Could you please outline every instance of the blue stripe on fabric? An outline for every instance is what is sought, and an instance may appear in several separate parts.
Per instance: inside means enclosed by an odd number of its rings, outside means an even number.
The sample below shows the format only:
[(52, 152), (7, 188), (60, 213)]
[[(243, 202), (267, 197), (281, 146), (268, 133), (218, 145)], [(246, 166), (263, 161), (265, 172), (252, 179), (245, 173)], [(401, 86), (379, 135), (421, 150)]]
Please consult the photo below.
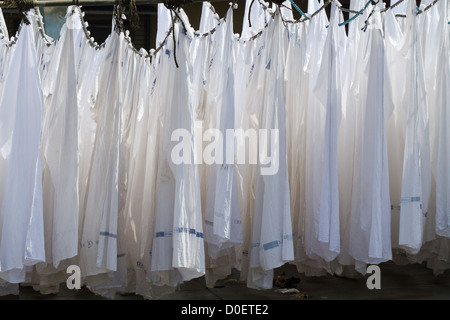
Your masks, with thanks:
[(172, 236), (172, 232), (166, 232), (162, 231), (160, 232), (156, 232), (155, 236), (156, 238), (161, 237), (170, 237)]
[(275, 241), (274, 241), (264, 244), (263, 247), (264, 251), (266, 251), (274, 248), (279, 247), (279, 241), (277, 240)]
[(107, 232), (100, 232), (101, 237), (102, 236), (105, 236), (113, 238), (117, 238), (117, 236), (118, 235)]
[(194, 235), (199, 238), (203, 238), (203, 233), (199, 232), (198, 233), (195, 229), (191, 228), (181, 227), (177, 227), (179, 228), (175, 228), (175, 232), (180, 233), (187, 233), (193, 235)]
[(188, 229), (187, 228), (179, 227), (174, 229), (176, 230), (175, 231), (179, 233), (187, 233)]
[(402, 203), (411, 202), (419, 202), (421, 201), (421, 197), (420, 196), (416, 196), (414, 197), (403, 197), (401, 200)]

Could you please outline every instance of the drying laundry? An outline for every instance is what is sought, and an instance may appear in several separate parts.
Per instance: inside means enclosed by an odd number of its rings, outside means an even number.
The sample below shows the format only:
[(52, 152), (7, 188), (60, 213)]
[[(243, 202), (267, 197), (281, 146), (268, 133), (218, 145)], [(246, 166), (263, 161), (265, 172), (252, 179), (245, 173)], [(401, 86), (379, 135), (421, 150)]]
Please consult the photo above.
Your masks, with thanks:
[(192, 27), (186, 10), (158, 5), (158, 26), (155, 49), (147, 50), (133, 47), (129, 32), (120, 29), (114, 16), (108, 38), (100, 46), (90, 37), (79, 6), (69, 6), (58, 40), (46, 35), (38, 9), (26, 12), (30, 24), (22, 23), (18, 33), (10, 39), (4, 18), (0, 14), (0, 295), (19, 294), (19, 285), (29, 285), (44, 294), (57, 293), (66, 282), (66, 268), (71, 264), (80, 266), (82, 286), (106, 298), (132, 293), (154, 300), (173, 292), (183, 283), (203, 276), (211, 289), (237, 269), (248, 287), (260, 290), (286, 286), (282, 277), (274, 277), (274, 270), (288, 263), (307, 276), (335, 275), (349, 277), (365, 276), (367, 264), (396, 263), (425, 263), (436, 275), (450, 269), (450, 113), (450, 46), (449, 1), (403, 1), (390, 9), (381, 1), (351, 0), (349, 18), (338, 1), (308, 0), (308, 11), (295, 21), (290, 0), (279, 6), (259, 0), (246, 0), (242, 28), (237, 34), (235, 8), (231, 3), (223, 17), (218, 14), (211, 3), (204, 2), (198, 31)]

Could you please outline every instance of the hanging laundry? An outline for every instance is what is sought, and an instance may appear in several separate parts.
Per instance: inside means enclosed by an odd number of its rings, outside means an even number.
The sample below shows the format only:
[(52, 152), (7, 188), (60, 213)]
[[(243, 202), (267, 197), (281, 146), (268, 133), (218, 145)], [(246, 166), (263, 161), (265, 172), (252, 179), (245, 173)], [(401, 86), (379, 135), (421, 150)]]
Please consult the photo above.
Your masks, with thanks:
[[(35, 264), (45, 260), (42, 188), (42, 163), (40, 150), (42, 123), (44, 104), (38, 68), (38, 63), (33, 33), (33, 24), (22, 26), (10, 63), (18, 72), (7, 72), (4, 88), (0, 104), (0, 117), (1, 121), (0, 130), (1, 162), (1, 215), (0, 264), (0, 278), (12, 283), (25, 282), (25, 273)], [(30, 11), (27, 15), (32, 20), (34, 16)]]
[(367, 31), (361, 35), (359, 58), (356, 63), (361, 66), (361, 79), (360, 90), (362, 106), (356, 110), (355, 156), (354, 165), (351, 220), (350, 231), (350, 254), (355, 260), (355, 269), (362, 274), (366, 273), (365, 264), (377, 264), (391, 259), (390, 214), (389, 182), (386, 137), (386, 123), (392, 111), (386, 107), (383, 94), (385, 61), (381, 16), (379, 12), (382, 8), (380, 4), (377, 8), (368, 6), (373, 14), (369, 17)]
[(12, 48), (10, 47), (9, 42), (8, 32), (2, 11), (0, 10), (0, 97), (2, 94), (3, 88), (8, 70), (10, 65), (9, 60), (11, 55), (10, 53)]
[[(168, 285), (173, 287), (182, 282), (204, 275), (205, 271), (204, 245), (198, 168), (194, 161), (197, 146), (194, 137), (194, 117), (190, 92), (192, 69), (189, 59), (188, 44), (187, 36), (182, 29), (182, 23), (176, 22), (173, 33), (167, 40), (158, 57), (161, 61), (161, 68), (166, 68), (165, 79), (160, 79), (166, 86), (166, 100), (159, 105), (161, 120), (161, 144), (159, 152), (158, 169), (156, 191), (157, 195), (155, 233), (153, 240), (151, 274), (152, 282), (156, 285)], [(189, 140), (183, 142), (189, 144), (188, 161), (177, 164), (172, 159), (173, 149), (176, 144), (172, 139), (172, 133), (177, 129), (186, 130), (190, 135)], [(175, 65), (175, 60), (180, 61), (179, 68)], [(176, 42), (176, 52), (174, 45)]]
[[(263, 6), (259, 2), (259, 0), (246, 0), (243, 20), (242, 27), (241, 39), (245, 40), (253, 36), (260, 31), (264, 29), (265, 25), (267, 24), (273, 13), (271, 9), (265, 10)], [(268, 3), (263, 2), (266, 7), (268, 7)]]
[[(306, 198), (305, 231), (304, 245), (306, 254), (312, 259), (321, 258), (328, 263), (337, 257), (340, 251), (339, 208), (337, 169), (337, 133), (341, 110), (337, 88), (336, 62), (331, 60), (335, 58), (334, 51), (335, 42), (331, 38), (333, 34), (331, 28), (336, 27), (330, 21), (330, 27), (327, 31), (328, 20), (326, 14), (322, 11), (310, 22), (305, 64), (304, 68), (310, 73), (308, 101), (306, 113)], [(314, 11), (321, 6), (317, 1), (312, 0)], [(331, 16), (337, 23), (335, 15)], [(325, 83), (324, 79), (329, 79)]]
[(289, 192), (289, 186), (286, 150), (286, 118), (284, 96), (284, 51), (287, 34), (281, 20), (281, 13), (277, 12), (271, 22), (266, 41), (267, 49), (263, 58), (264, 67), (262, 76), (265, 80), (264, 87), (265, 94), (260, 117), (260, 130), (264, 130), (265, 134), (259, 134), (259, 161), (257, 165), (255, 188), (255, 203), (253, 216), (252, 243), (250, 254), (250, 265), (247, 286), (255, 288), (271, 288), (273, 281), (273, 270), (294, 259)]
[(199, 32), (203, 27), (204, 34), (197, 34), (192, 40), (189, 48), (192, 66), (192, 107), (194, 108), (195, 124), (195, 132), (200, 132), (201, 134), (196, 136), (198, 140), (199, 148), (197, 149), (198, 153), (196, 156), (198, 163), (201, 193), (202, 209), (203, 218), (205, 215), (206, 202), (208, 183), (208, 178), (210, 165), (203, 162), (203, 151), (206, 146), (206, 142), (203, 142), (203, 134), (211, 125), (211, 118), (212, 108), (208, 108), (208, 96), (215, 94), (209, 89), (211, 82), (209, 79), (212, 67), (217, 61), (213, 55), (214, 43), (217, 33), (213, 29), (219, 26), (219, 22), (213, 12), (212, 7), (208, 2), (204, 2), (202, 12)]
[(164, 43), (162, 43), (170, 29), (172, 20), (171, 19), (171, 13), (169, 9), (167, 9), (163, 3), (159, 3), (157, 6), (157, 27), (156, 44), (156, 48), (163, 44)]
[[(450, 170), (449, 166), (450, 140), (449, 120), (450, 112), (450, 93), (448, 89), (450, 85), (450, 34), (449, 25), (445, 23), (449, 18), (444, 12), (449, 12), (450, 8), (448, 2), (442, 1), (434, 11), (436, 15), (440, 15), (439, 33), (435, 34), (436, 38), (440, 33), (444, 35), (442, 41), (435, 40), (440, 44), (439, 57), (447, 57), (447, 59), (442, 59), (442, 63), (437, 63), (435, 71), (440, 73), (440, 77), (434, 76), (436, 84), (441, 83), (437, 92), (438, 100), (437, 105), (429, 104), (431, 108), (439, 108), (439, 116), (436, 116), (439, 122), (436, 126), (438, 126), (438, 136), (436, 146), (437, 159), (436, 162), (436, 234), (450, 239), (450, 202), (449, 198), (450, 182)], [(427, 78), (428, 80), (432, 77), (431, 73), (434, 69), (430, 69)]]
[[(265, 34), (248, 41), (240, 41), (236, 44), (235, 51), (236, 58), (235, 73), (235, 128), (244, 134), (247, 132), (257, 132), (259, 126), (259, 122), (261, 107), (263, 103), (264, 91), (263, 85), (264, 77), (261, 75), (264, 71), (265, 66), (264, 61), (267, 40)], [(236, 165), (239, 196), (241, 207), (241, 216), (243, 235), (243, 244), (237, 247), (236, 258), (241, 281), (247, 281), (250, 262), (250, 254), (252, 238), (252, 226), (254, 207), (254, 186), (257, 169), (257, 141), (253, 140), (250, 133), (248, 140), (245, 139), (236, 141), (237, 154), (237, 165)]]
[[(341, 270), (335, 270), (336, 274), (352, 276), (354, 269), (355, 262), (353, 258), (350, 254), (350, 244), (352, 241), (352, 235), (350, 231), (352, 205), (354, 161), (356, 132), (356, 116), (358, 108), (361, 105), (359, 91), (359, 82), (355, 81), (360, 73), (360, 65), (354, 62), (360, 45), (361, 33), (361, 28), (365, 18), (364, 15), (354, 16), (357, 14), (349, 13), (349, 19), (355, 19), (348, 25), (348, 36), (343, 35), (338, 42), (340, 45), (337, 53), (342, 59), (339, 65), (341, 80), (341, 95), (342, 117), (339, 129), (338, 138), (338, 175), (340, 216), (339, 216), (341, 249), (336, 261), (343, 266)], [(361, 0), (351, 0), (350, 5), (350, 9), (357, 11), (366, 4)], [(338, 27), (340, 33), (345, 26)], [(343, 19), (339, 21), (343, 24)]]
[(406, 42), (403, 51), (407, 56), (407, 69), (410, 74), (407, 77), (407, 85), (405, 89), (405, 98), (408, 102), (405, 139), (405, 152), (404, 156), (400, 212), (399, 246), (408, 252), (414, 254), (419, 251), (423, 243), (423, 237), (431, 190), (430, 148), (428, 122), (428, 107), (426, 99), (425, 85), (423, 81), (423, 68), (421, 44), (417, 35), (415, 15), (417, 10), (414, 1), (409, 1), (405, 26), (405, 36)]
[[(81, 267), (83, 285), (96, 294), (112, 299), (118, 294), (136, 293), (147, 299), (159, 298), (175, 291), (180, 283), (204, 276), (207, 287), (213, 287), (236, 269), (249, 288), (272, 288), (274, 271), (289, 262), (307, 276), (335, 275), (357, 278), (366, 273), (366, 266), (391, 260), (398, 264), (423, 263), (437, 275), (450, 269), (450, 246), (448, 204), (448, 157), (450, 46), (448, 22), (448, 1), (422, 0), (418, 11), (415, 2), (404, 0), (394, 9), (385, 9), (382, 1), (351, 0), (349, 17), (345, 22), (340, 2), (308, 1), (308, 17), (294, 22), (290, 2), (280, 6), (257, 0), (246, 2), (241, 35), (233, 34), (233, 4), (221, 19), (210, 2), (203, 3), (199, 30), (194, 30), (185, 11), (159, 5), (157, 49), (148, 51), (133, 47), (130, 33), (114, 30), (100, 46), (90, 36), (80, 8), (74, 5), (67, 8), (66, 23), (56, 41), (45, 34), (39, 10), (33, 9), (28, 14), (31, 25), (22, 24), (17, 37), (8, 38), (5, 23), (0, 13), (0, 295), (19, 293), (19, 284), (28, 285), (44, 294), (57, 293), (66, 280), (65, 268), (71, 263)], [(231, 140), (226, 133), (233, 129)]]
[[(74, 257), (78, 254), (78, 206), (79, 202), (78, 195), (78, 113), (74, 47), (73, 39), (76, 25), (72, 21), (78, 17), (73, 16), (68, 18), (61, 31), (61, 35), (56, 47), (48, 68), (50, 69), (46, 75), (43, 86), (45, 99), (45, 111), (42, 144), (43, 172), (43, 188), (44, 223), (46, 238), (46, 264), (42, 264), (38, 269), (44, 270), (47, 265), (52, 265), (57, 271), (61, 261)], [(63, 266), (61, 270), (65, 270), (68, 266)]]
[(203, 34), (209, 32), (219, 24), (220, 20), (220, 19), (214, 8), (209, 1), (204, 1), (202, 4), (202, 15), (201, 15), (199, 27), (198, 32), (199, 34)]
[(118, 181), (120, 126), (120, 113), (123, 99), (121, 87), (122, 71), (122, 58), (123, 34), (112, 33), (105, 45), (104, 59), (100, 68), (101, 72), (99, 76), (100, 81), (99, 92), (95, 105), (95, 114), (97, 121), (96, 135), (93, 148), (85, 201), (85, 210), (81, 240), (80, 257), (80, 265), (83, 277), (92, 276), (117, 270), (117, 227), (118, 205)]
[[(213, 53), (215, 62), (211, 68), (210, 80), (213, 85), (208, 88), (212, 91), (208, 96), (208, 105), (213, 106), (211, 126), (207, 132), (212, 132), (214, 139), (210, 146), (215, 146), (213, 155), (209, 153), (209, 146), (203, 150), (204, 158), (210, 156), (216, 158), (210, 166), (204, 226), (205, 232), (205, 240), (207, 244), (207, 251), (212, 263), (216, 264), (219, 257), (227, 256), (228, 261), (234, 253), (233, 247), (237, 244), (242, 243), (242, 226), (239, 199), (238, 197), (236, 169), (235, 165), (236, 151), (234, 141), (230, 141), (226, 130), (234, 130), (235, 124), (234, 106), (233, 37), (233, 10), (230, 6), (226, 17), (218, 28), (215, 38), (217, 51)], [(225, 263), (219, 275), (213, 277), (212, 285), (217, 281), (216, 277), (225, 277), (231, 273), (231, 263)]]
[(309, 86), (308, 81), (309, 74), (304, 72), (302, 63), (305, 59), (306, 41), (308, 31), (309, 23), (304, 24), (296, 24), (294, 29), (289, 34), (289, 43), (286, 56), (286, 65), (291, 67), (285, 69), (286, 113), (288, 114), (286, 126), (288, 167), (289, 176), (290, 204), (292, 218), (293, 238), (295, 262), (299, 271), (303, 271), (305, 260), (308, 260), (304, 251), (304, 242), (305, 198), (305, 178), (306, 134), (306, 109), (308, 98), (308, 90)]
[(85, 39), (77, 45), (81, 46), (79, 62), (76, 68), (77, 74), (77, 90), (78, 112), (78, 146), (79, 180), (78, 184), (79, 194), (79, 233), (80, 241), (83, 228), (83, 223), (86, 210), (86, 198), (89, 190), (88, 186), (90, 167), (91, 169), (92, 157), (97, 132), (98, 120), (98, 115), (96, 106), (99, 95), (100, 84), (99, 81), (99, 74), (102, 60), (104, 56), (105, 49), (94, 49)]

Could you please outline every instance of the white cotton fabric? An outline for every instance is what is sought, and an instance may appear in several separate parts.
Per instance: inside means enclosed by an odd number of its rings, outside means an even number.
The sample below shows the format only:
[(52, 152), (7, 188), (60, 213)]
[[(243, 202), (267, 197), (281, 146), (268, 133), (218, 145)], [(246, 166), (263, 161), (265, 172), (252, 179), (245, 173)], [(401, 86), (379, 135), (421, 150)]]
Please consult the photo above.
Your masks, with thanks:
[[(354, 269), (355, 260), (350, 254), (350, 246), (353, 239), (350, 230), (351, 226), (352, 198), (354, 187), (354, 182), (353, 178), (356, 130), (356, 116), (359, 104), (358, 100), (359, 98), (358, 82), (354, 81), (360, 72), (360, 65), (356, 64), (354, 60), (359, 48), (361, 23), (365, 16), (359, 16), (354, 19), (352, 23), (348, 24), (348, 33), (347, 37), (340, 37), (338, 53), (341, 58), (340, 74), (341, 78), (341, 97), (342, 117), (338, 134), (338, 174), (340, 215), (339, 216), (341, 249), (337, 259), (340, 265), (344, 266), (343, 272)], [(357, 10), (365, 3), (359, 0), (352, 0), (350, 4), (350, 9)], [(349, 14), (349, 18), (354, 16), (354, 14)]]
[(415, 4), (410, 1), (405, 26), (405, 45), (408, 56), (407, 69), (410, 73), (407, 77), (407, 85), (405, 89), (405, 97), (408, 101), (406, 133), (405, 138), (405, 152), (404, 157), (400, 214), (399, 245), (408, 252), (414, 254), (418, 252), (422, 246), (425, 223), (427, 215), (431, 189), (430, 152), (428, 121), (428, 108), (423, 80), (423, 67), (421, 43), (417, 36), (417, 22), (414, 18), (414, 14), (417, 10)]
[(252, 240), (250, 255), (250, 265), (247, 285), (252, 288), (272, 288), (273, 269), (281, 266), (285, 263), (294, 260), (293, 250), (292, 229), (290, 211), (289, 186), (286, 150), (286, 118), (284, 98), (284, 67), (285, 59), (284, 52), (287, 35), (282, 27), (281, 14), (276, 12), (274, 19), (271, 23), (266, 41), (267, 49), (261, 60), (262, 64), (261, 75), (264, 87), (265, 94), (260, 115), (260, 128), (266, 133), (258, 136), (258, 142), (259, 148), (258, 153), (259, 162), (256, 169), (255, 202), (253, 217)]
[(0, 38), (2, 38), (2, 41), (5, 37), (7, 41), (8, 39), (9, 41), (9, 35), (6, 23), (4, 17), (3, 13), (0, 9), (0, 34), (1, 34)]
[[(285, 71), (286, 96), (287, 120), (287, 146), (289, 170), (291, 206), (295, 262), (299, 271), (308, 273), (310, 267), (316, 269), (320, 269), (319, 262), (308, 257), (305, 252), (305, 238), (306, 196), (306, 158), (307, 154), (306, 147), (306, 123), (307, 108), (309, 96), (309, 78), (310, 74), (302, 67), (306, 57), (307, 40), (310, 24), (299, 24), (290, 37), (289, 46), (287, 51), (286, 64), (292, 66)], [(290, 83), (296, 83), (296, 86), (287, 85)]]
[(236, 152), (234, 135), (227, 136), (227, 130), (234, 130), (235, 115), (234, 94), (235, 87), (233, 73), (234, 60), (233, 21), (232, 8), (230, 8), (226, 16), (217, 28), (214, 38), (216, 48), (212, 53), (211, 63), (209, 67), (208, 91), (205, 102), (207, 106), (215, 106), (205, 114), (208, 118), (203, 129), (204, 144), (203, 153), (203, 167), (208, 167), (207, 177), (206, 200), (204, 211), (204, 225), (208, 267), (208, 271), (206, 275), (207, 283), (213, 285), (219, 278), (224, 278), (230, 273), (235, 261), (235, 245), (242, 243), (242, 225), (237, 180), (237, 170), (234, 162), (236, 158)]
[[(194, 117), (191, 98), (189, 94), (191, 83), (192, 68), (189, 62), (188, 41), (187, 36), (181, 30), (181, 25), (177, 23), (174, 27), (173, 36), (177, 45), (175, 53), (173, 45), (174, 41), (169, 38), (159, 55), (161, 67), (166, 67), (165, 79), (159, 79), (165, 84), (166, 92), (173, 92), (166, 95), (164, 100), (160, 101), (161, 131), (161, 143), (159, 151), (158, 169), (156, 191), (157, 195), (155, 229), (152, 250), (152, 259), (151, 272), (152, 282), (156, 285), (164, 285), (175, 286), (180, 283), (200, 276), (205, 274), (204, 244), (198, 169), (194, 161), (196, 154), (196, 143), (193, 136), (194, 128)], [(171, 138), (174, 129), (184, 129), (189, 135), (187, 143), (190, 145), (187, 162), (176, 164), (172, 161), (172, 149), (176, 144)], [(179, 69), (174, 65), (173, 54), (179, 62)]]
[[(76, 17), (72, 16), (62, 28), (60, 37), (48, 66), (49, 70), (43, 82), (45, 101), (45, 111), (42, 144), (43, 172), (43, 181), (44, 195), (43, 199), (44, 213), (44, 223), (46, 238), (46, 263), (51, 264), (57, 270), (61, 261), (77, 256), (78, 250), (78, 213), (79, 209), (78, 188), (78, 111), (74, 48), (74, 36), (77, 32), (72, 21)], [(44, 263), (38, 269), (45, 269)]]
[(209, 1), (204, 1), (202, 4), (202, 12), (199, 25), (198, 33), (202, 34), (206, 33), (210, 31), (218, 25), (220, 21), (220, 19), (214, 8)]
[[(25, 273), (32, 265), (45, 260), (42, 188), (42, 163), (40, 151), (42, 123), (44, 105), (33, 33), (33, 25), (22, 25), (22, 28), (9, 64), (18, 71), (8, 73), (5, 80), (4, 93), (0, 101), (1, 125), (0, 133), (2, 180), (1, 209), (0, 270), (0, 277), (11, 283), (19, 283), (25, 281)], [(27, 15), (31, 19), (32, 13)]]
[[(272, 10), (265, 10), (262, 5), (258, 4), (258, 0), (246, 0), (243, 20), (242, 27), (241, 39), (245, 40), (256, 34), (263, 29), (269, 20), (272, 13)], [(266, 8), (268, 7), (268, 3), (263, 2)]]
[(354, 164), (352, 202), (350, 233), (350, 254), (356, 261), (356, 270), (365, 275), (364, 264), (377, 264), (391, 259), (389, 182), (386, 137), (386, 123), (391, 113), (390, 109), (386, 108), (383, 93), (385, 84), (384, 80), (385, 58), (383, 40), (381, 16), (378, 10), (383, 8), (378, 7), (368, 22), (367, 32), (362, 35), (358, 63), (362, 68), (359, 91), (361, 104), (356, 111), (355, 155)]
[[(258, 129), (259, 110), (262, 104), (263, 92), (263, 87), (259, 84), (263, 78), (259, 76), (264, 66), (263, 59), (265, 51), (265, 37), (258, 37), (253, 41), (244, 41), (237, 44), (235, 51), (236, 56), (235, 77), (235, 127), (245, 132)], [(250, 255), (252, 236), (252, 220), (254, 209), (254, 186), (257, 161), (252, 157), (257, 155), (257, 141), (251, 140), (236, 141), (237, 155), (238, 188), (241, 207), (241, 216), (243, 235), (243, 244), (237, 248), (236, 257), (241, 281), (247, 281), (250, 262)], [(239, 153), (239, 148), (245, 152)]]
[[(392, 261), (398, 264), (421, 263), (438, 275), (450, 269), (449, 162), (450, 38), (448, 1), (422, 0), (418, 12), (415, 1), (405, 0), (393, 10), (384, 10), (384, 3), (369, 4), (363, 13), (345, 25), (339, 2), (333, 1), (329, 10), (294, 23), (289, 0), (281, 7), (254, 0), (249, 18), (251, 0), (245, 3), (242, 34), (234, 34), (232, 3), (224, 17), (219, 16), (210, 2), (203, 2), (199, 29), (194, 31), (183, 9), (170, 10), (160, 3), (156, 50), (134, 49), (130, 33), (113, 27), (104, 44), (98, 45), (90, 37), (79, 6), (69, 6), (65, 23), (56, 41), (46, 35), (38, 9), (27, 13), (31, 25), (22, 24), (17, 37), (8, 38), (5, 21), (0, 13), (0, 295), (19, 294), (19, 285), (27, 285), (43, 294), (56, 294), (67, 280), (66, 267), (72, 264), (81, 266), (82, 284), (95, 294), (112, 299), (118, 294), (137, 294), (155, 300), (175, 291), (183, 283), (203, 276), (208, 289), (237, 270), (250, 289), (272, 289), (275, 270), (288, 262), (295, 265), (298, 272), (310, 276), (335, 275), (354, 278), (365, 274), (367, 265)], [(321, 8), (324, 1), (308, 0), (309, 16)], [(368, 3), (364, 0), (351, 0), (350, 9), (358, 11)]]
[[(332, 60), (337, 56), (333, 54), (335, 43), (332, 27), (337, 18), (333, 14), (329, 30), (325, 28), (328, 23), (325, 13), (321, 11), (311, 22), (309, 27), (308, 44), (304, 68), (310, 73), (308, 103), (306, 115), (306, 198), (305, 235), (305, 252), (311, 258), (319, 257), (328, 262), (335, 259), (340, 250), (338, 185), (337, 174), (337, 132), (340, 116), (340, 107), (337, 94), (337, 70)], [(314, 0), (314, 11), (321, 6)], [(324, 79), (328, 79), (328, 83), (323, 83)]]
[[(229, 141), (224, 135), (223, 145), (218, 145), (217, 154), (212, 154), (214, 162), (210, 169), (205, 226), (205, 239), (210, 245), (210, 253), (212, 258), (219, 252), (213, 252), (227, 247), (227, 243), (241, 243), (242, 235), (239, 206), (236, 189), (235, 171), (233, 163), (228, 163), (230, 159), (234, 162), (234, 154), (233, 141)], [(214, 83), (215, 87), (210, 87), (215, 93), (208, 96), (211, 100), (207, 102), (216, 107), (212, 116), (212, 130), (217, 129), (226, 134), (226, 130), (234, 128), (234, 100), (232, 94), (234, 90), (233, 72), (232, 21), (232, 12), (230, 8), (227, 16), (219, 28), (215, 41), (224, 44), (222, 48), (219, 44), (213, 57), (219, 61), (212, 66), (210, 81)]]
[(163, 3), (159, 3), (157, 6), (157, 28), (156, 43), (156, 47), (158, 47), (163, 44), (163, 41), (165, 38), (170, 29), (172, 20), (171, 13), (169, 9), (167, 9)]
[(3, 88), (8, 70), (10, 65), (9, 60), (11, 56), (10, 52), (13, 51), (14, 46), (10, 47), (9, 43), (8, 32), (2, 11), (0, 11), (0, 94), (2, 96)]
[(95, 107), (95, 116), (98, 123), (92, 155), (91, 165), (89, 173), (87, 191), (85, 201), (85, 210), (81, 240), (80, 261), (83, 276), (92, 276), (110, 271), (116, 271), (117, 265), (117, 228), (118, 206), (118, 181), (120, 126), (120, 113), (122, 105), (121, 83), (117, 80), (122, 78), (122, 71), (121, 67), (122, 59), (123, 34), (112, 33), (105, 46), (104, 58), (99, 77), (100, 81), (99, 93)]
[[(427, 80), (431, 79), (433, 70), (441, 74), (439, 76), (435, 76), (436, 103), (429, 103), (430, 107), (434, 109), (439, 108), (438, 115), (434, 118), (439, 122), (434, 125), (438, 128), (438, 142), (435, 146), (436, 154), (436, 168), (436, 175), (436, 233), (446, 238), (450, 238), (450, 202), (449, 198), (450, 186), (450, 173), (449, 164), (447, 160), (449, 155), (450, 133), (449, 127), (450, 93), (448, 89), (450, 84), (450, 36), (449, 25), (444, 25), (449, 19), (449, 15), (450, 5), (445, 1), (437, 6), (433, 11), (434, 17), (429, 19), (433, 22), (437, 20), (440, 22), (434, 35), (436, 42), (440, 45), (436, 54), (440, 57), (446, 57), (446, 59), (442, 59), (442, 64), (436, 64), (432, 62), (432, 57), (426, 61), (435, 64), (435, 68), (425, 68), (429, 73)], [(430, 82), (426, 81), (427, 85)]]

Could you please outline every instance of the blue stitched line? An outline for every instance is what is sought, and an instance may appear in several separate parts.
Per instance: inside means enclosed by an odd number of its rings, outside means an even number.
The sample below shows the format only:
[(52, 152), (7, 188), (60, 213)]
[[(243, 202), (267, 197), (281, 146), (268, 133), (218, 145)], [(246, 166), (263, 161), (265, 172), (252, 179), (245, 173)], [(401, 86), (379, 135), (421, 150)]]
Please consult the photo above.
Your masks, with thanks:
[[(194, 235), (199, 238), (203, 238), (204, 236), (202, 232), (198, 232), (194, 229), (190, 228), (177, 227), (174, 231), (178, 233), (186, 233)], [(155, 235), (156, 238), (166, 237), (170, 237), (174, 234), (170, 231), (169, 232), (159, 231), (161, 232), (156, 232)]]
[(414, 197), (405, 197), (401, 199), (402, 204), (403, 203), (412, 202), (420, 202), (421, 200), (420, 196), (416, 196)]
[(106, 236), (114, 238), (117, 238), (117, 236), (118, 235), (107, 232), (100, 232), (101, 237), (102, 236)]
[(270, 242), (263, 245), (264, 252), (265, 251), (278, 247), (279, 247), (279, 241), (275, 240), (275, 241)]

